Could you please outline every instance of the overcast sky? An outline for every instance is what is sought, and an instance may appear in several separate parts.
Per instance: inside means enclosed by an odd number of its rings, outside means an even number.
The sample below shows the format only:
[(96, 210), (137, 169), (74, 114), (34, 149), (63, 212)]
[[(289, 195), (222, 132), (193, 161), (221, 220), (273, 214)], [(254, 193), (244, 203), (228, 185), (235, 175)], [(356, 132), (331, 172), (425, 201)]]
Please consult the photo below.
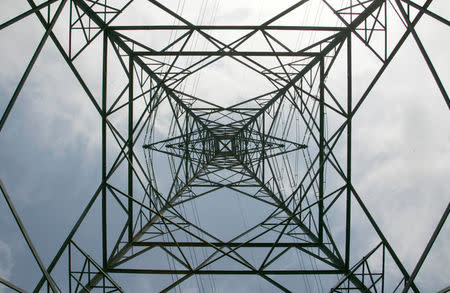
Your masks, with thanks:
[[(353, 184), (408, 271), (412, 271), (450, 199), (450, 116), (444, 100), (414, 40), (410, 36), (353, 119)], [(0, 175), (44, 263), (48, 265), (83, 209), (100, 183), (101, 177), (101, 119), (54, 45), (49, 38), (35, 65), (0, 136)], [(34, 15), (0, 31), (0, 113), (4, 110), (43, 33), (43, 28)], [(186, 2), (183, 9), (170, 1), (163, 2), (192, 22), (204, 24), (259, 24), (292, 5), (296, 1), (222, 1), (207, 1), (204, 18), (197, 16), (203, 1)], [(32, 290), (41, 275), (4, 201), (0, 198), (0, 276), (27, 290)], [(201, 98), (228, 105), (267, 91), (267, 82), (237, 66), (222, 62), (201, 75), (196, 93)], [(423, 292), (434, 292), (449, 285), (450, 259), (450, 227), (447, 222), (415, 281)], [(444, 85), (448, 85), (450, 80), (449, 54), (450, 32), (447, 26), (424, 16), (417, 30)], [(354, 100), (359, 98), (381, 65), (354, 36), (353, 74)], [(102, 38), (98, 38), (75, 64), (96, 98), (101, 97), (101, 50)], [(172, 20), (145, 1), (136, 1), (117, 22), (123, 24), (172, 24)], [(100, 206), (98, 201), (76, 238), (99, 263), (100, 235)], [(216, 278), (216, 292), (249, 292), (256, 288), (262, 292), (273, 292), (276, 288), (258, 278)], [(357, 205), (353, 202), (353, 237), (358, 244), (352, 257), (353, 264), (373, 247), (362, 245), (364, 238), (375, 239), (374, 234)], [(322, 25), (337, 24), (324, 7), (319, 14), (312, 12), (316, 1), (312, 0), (310, 10), (299, 10), (277, 24), (316, 24), (316, 17), (322, 16)], [(156, 291), (164, 277), (149, 278), (139, 275), (135, 277), (117, 277), (118, 283), (131, 292)], [(244, 227), (252, 216), (252, 211), (241, 208), (247, 204), (237, 197), (221, 209), (233, 211), (229, 219)], [(26, 1), (3, 0), (0, 6), (0, 23), (28, 9)], [(68, 4), (54, 29), (65, 47), (67, 43)], [(430, 9), (449, 19), (450, 5), (444, 0), (434, 0)], [(393, 43), (404, 30), (390, 10), (391, 24), (389, 36)], [(295, 292), (307, 292), (306, 281), (287, 281)], [(199, 292), (197, 279), (191, 279), (180, 292)], [(143, 36), (157, 47), (166, 40), (164, 36)], [(330, 85), (338, 90), (344, 79), (330, 77)], [(55, 276), (65, 278), (67, 268), (61, 265)], [(336, 63), (338, 76), (345, 58)], [(223, 39), (233, 40), (236, 36), (224, 34)], [(249, 43), (257, 49), (260, 39)], [(217, 229), (221, 227), (218, 221), (210, 224)], [(1, 293), (10, 291), (0, 286)], [(286, 43), (293, 39), (285, 35)]]

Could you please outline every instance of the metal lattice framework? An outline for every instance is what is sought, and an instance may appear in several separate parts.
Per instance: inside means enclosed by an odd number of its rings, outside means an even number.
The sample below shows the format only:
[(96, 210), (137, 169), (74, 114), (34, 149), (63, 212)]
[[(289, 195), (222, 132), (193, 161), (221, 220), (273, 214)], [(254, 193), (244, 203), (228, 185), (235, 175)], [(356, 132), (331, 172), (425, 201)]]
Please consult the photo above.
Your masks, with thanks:
[[(413, 38), (424, 58), (448, 107), (450, 103), (447, 93), (414, 27), (424, 16), (449, 26), (450, 22), (428, 9), (432, 1), (388, 0), (342, 1), (322, 0), (298, 1), (259, 25), (207, 25), (194, 23), (167, 4), (153, 0), (141, 4), (164, 15), (164, 23), (141, 23), (132, 19), (134, 0), (60, 0), (38, 1), (28, 0), (30, 10), (0, 25), (1, 30), (33, 14), (46, 30), (0, 121), (1, 132), (45, 43), (51, 39), (101, 118), (102, 152), (101, 183), (49, 266), (45, 267), (34, 248), (2, 183), (2, 192), (43, 274), (35, 290), (82, 292), (90, 291), (123, 292), (114, 277), (124, 274), (172, 275), (172, 281), (164, 285), (162, 292), (178, 289), (193, 276), (256, 275), (281, 291), (288, 292), (299, 290), (275, 276), (297, 276), (339, 276), (329, 284), (329, 292), (396, 292), (419, 291), (413, 281), (449, 213), (447, 209), (421, 260), (412, 274), (408, 273), (357, 193), (351, 181), (352, 149), (352, 119), (408, 37)], [(200, 74), (213, 74), (215, 66), (228, 65), (241, 68), (255, 75), (261, 88), (256, 96), (243, 98), (233, 97), (226, 107), (219, 100), (198, 94), (198, 87), (206, 88), (211, 96), (230, 89), (220, 87), (220, 79), (216, 85), (201, 85)], [(245, 225), (230, 225), (225, 233), (209, 228), (208, 217), (214, 217), (213, 199), (229, 197), (228, 201), (237, 200), (229, 194), (236, 195), (246, 202), (251, 217)], [(101, 201), (101, 250), (97, 262), (73, 239), (95, 203)], [(351, 42), (359, 42), (379, 63), (379, 68), (361, 97), (353, 94), (352, 60), (355, 48)], [(352, 207), (362, 210), (379, 242), (358, 261), (353, 262), (351, 226)], [(101, 59), (101, 95), (97, 95), (79, 70), (78, 60), (89, 53)], [(330, 20), (319, 24), (286, 25), (284, 20), (307, 7), (328, 11)], [(68, 285), (63, 285), (51, 275), (67, 254)], [(393, 36), (389, 26), (396, 21), (403, 25), (401, 33)], [(313, 265), (290, 261), (297, 255), (305, 256)], [(18, 292), (25, 291), (1, 278), (1, 283)], [(60, 38), (55, 31), (56, 26), (68, 33), (68, 38)], [(58, 21), (64, 13), (68, 14), (69, 24)], [(294, 42), (299, 33), (309, 40)], [(199, 208), (189, 212), (186, 207), (197, 204)]]

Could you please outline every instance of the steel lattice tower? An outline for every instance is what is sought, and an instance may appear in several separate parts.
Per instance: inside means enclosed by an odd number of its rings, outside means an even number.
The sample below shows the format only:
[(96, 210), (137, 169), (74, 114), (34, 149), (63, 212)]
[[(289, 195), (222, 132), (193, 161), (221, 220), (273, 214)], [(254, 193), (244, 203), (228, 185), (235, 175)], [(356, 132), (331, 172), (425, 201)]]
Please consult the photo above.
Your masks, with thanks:
[[(138, 5), (156, 13), (143, 21), (133, 17), (137, 0), (56, 0), (40, 1), (28, 0), (30, 10), (0, 25), (0, 31), (29, 17), (37, 17), (46, 31), (1, 118), (0, 131), (7, 126), (7, 119), (45, 43), (53, 42), (101, 119), (101, 183), (48, 267), (44, 266), (23, 225), (2, 182), (2, 192), (42, 272), (42, 278), (33, 292), (123, 292), (118, 279), (132, 274), (172, 276), (171, 280), (158, 290), (178, 292), (186, 281), (197, 277), (198, 284), (226, 275), (256, 276), (272, 285), (272, 290), (287, 292), (314, 289), (296, 287), (296, 280), (318, 276), (324, 279), (324, 290), (331, 292), (420, 292), (413, 281), (449, 213), (448, 208), (415, 270), (408, 273), (352, 184), (352, 119), (407, 39), (415, 41), (448, 107), (450, 103), (446, 90), (414, 27), (425, 17), (448, 26), (450, 22), (428, 9), (432, 1), (388, 0), (302, 0), (273, 13), (271, 18), (253, 25), (204, 24), (192, 22), (168, 1), (143, 0)], [(102, 206), (97, 254), (88, 253), (76, 239), (78, 230), (87, 219), (95, 202)], [(361, 95), (354, 94), (353, 59), (360, 50), (366, 50), (380, 65)], [(255, 75), (256, 82), (238, 86), (251, 88), (252, 97), (241, 93), (223, 102), (219, 99), (233, 90), (220, 80), (226, 80), (226, 66), (236, 66)], [(371, 235), (378, 240), (374, 245), (364, 248), (365, 255), (353, 255), (352, 212), (359, 209), (369, 225)], [(219, 225), (219, 215), (227, 214), (227, 202), (237, 201), (245, 208), (246, 223)], [(77, 61), (86, 56), (100, 61), (98, 89), (90, 83)], [(328, 13), (320, 23), (294, 22), (295, 14), (306, 9), (319, 9)], [(200, 74), (217, 77), (217, 84), (203, 84)], [(0, 277), (1, 283), (18, 292), (24, 291)], [(394, 22), (404, 23), (401, 31), (390, 29)], [(58, 269), (69, 273), (65, 278), (56, 277)], [(232, 219), (235, 215), (231, 208), (228, 215)], [(216, 227), (227, 227), (219, 232)]]

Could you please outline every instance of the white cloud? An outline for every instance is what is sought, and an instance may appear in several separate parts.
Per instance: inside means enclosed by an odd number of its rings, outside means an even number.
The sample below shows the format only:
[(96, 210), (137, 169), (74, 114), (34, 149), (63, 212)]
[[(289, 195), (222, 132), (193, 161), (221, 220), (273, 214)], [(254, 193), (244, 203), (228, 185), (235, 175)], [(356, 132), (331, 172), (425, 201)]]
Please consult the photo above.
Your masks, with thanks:
[[(8, 244), (0, 239), (0, 276), (8, 281), (11, 276), (12, 271), (14, 264), (13, 258), (12, 251)], [(0, 292), (2, 292), (1, 289)]]
[[(450, 118), (443, 99), (422, 58), (414, 44), (410, 41), (387, 71), (354, 119), (354, 164), (353, 173), (355, 185), (369, 209), (408, 270), (412, 270), (432, 233), (443, 210), (449, 201), (450, 184), (448, 180), (450, 156)], [(419, 275), (417, 280), (425, 291), (436, 290), (445, 284), (427, 280)], [(434, 259), (434, 265), (427, 268), (437, 276), (442, 275), (441, 267), (445, 267), (446, 258)], [(434, 253), (445, 255), (446, 251), (442, 247)], [(448, 233), (441, 233), (442, 239), (449, 239)]]

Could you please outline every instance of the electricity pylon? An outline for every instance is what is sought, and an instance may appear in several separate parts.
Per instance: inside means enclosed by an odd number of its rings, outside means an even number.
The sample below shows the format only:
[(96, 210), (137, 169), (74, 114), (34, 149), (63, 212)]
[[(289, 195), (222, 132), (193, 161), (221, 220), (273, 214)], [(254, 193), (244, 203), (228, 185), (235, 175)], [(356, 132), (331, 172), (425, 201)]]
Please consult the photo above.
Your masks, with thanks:
[[(408, 37), (414, 38), (448, 106), (448, 95), (415, 29), (418, 22), (425, 16), (448, 25), (447, 20), (428, 10), (431, 0), (422, 4), (407, 0), (297, 1), (259, 25), (222, 25), (193, 23), (169, 4), (151, 0), (139, 4), (150, 12), (159, 11), (165, 23), (155, 23), (149, 14), (149, 24), (135, 21), (137, 1), (50, 0), (39, 3), (28, 0), (32, 9), (1, 25), (2, 29), (30, 15), (36, 15), (46, 31), (1, 119), (2, 129), (45, 42), (51, 38), (101, 118), (102, 156), (101, 183), (48, 268), (42, 267), (43, 275), (35, 290), (68, 291), (123, 291), (114, 277), (128, 274), (171, 275), (173, 280), (159, 289), (164, 292), (182, 287), (187, 280), (196, 276), (256, 275), (283, 292), (303, 290), (295, 286), (299, 276), (339, 277), (324, 283), (330, 292), (360, 291), (364, 292), (419, 291), (414, 282), (371, 215), (352, 184), (352, 119)], [(200, 75), (215, 66), (229, 63), (252, 72), (266, 84), (255, 97), (232, 97), (226, 106), (220, 100), (197, 94), (197, 86), (207, 89), (211, 96), (231, 90), (221, 86), (221, 79), (212, 84), (202, 84)], [(101, 202), (101, 247), (97, 259), (87, 253), (74, 237), (96, 200)], [(354, 97), (352, 67), (356, 41), (379, 62), (378, 70), (362, 96)], [(227, 224), (225, 233), (210, 228), (208, 222), (221, 221), (214, 216), (221, 209), (204, 198), (213, 198), (220, 202), (245, 200), (249, 221), (244, 225)], [(355, 261), (352, 251), (352, 212), (354, 208), (361, 209), (377, 242)], [(101, 95), (96, 95), (79, 70), (78, 58), (93, 52), (102, 60), (101, 77)], [(307, 9), (327, 10), (328, 14), (323, 22), (286, 25), (284, 20)], [(68, 285), (57, 282), (50, 275), (67, 254)], [(391, 38), (389, 17), (394, 13), (404, 27), (401, 35)], [(62, 38), (54, 32), (58, 25), (68, 32), (69, 38)], [(69, 24), (58, 21), (64, 11), (68, 14)], [(311, 265), (295, 260), (298, 256), (311, 260)], [(290, 276), (293, 280), (285, 282), (276, 276)], [(6, 281), (0, 281), (14, 290), (21, 291)], [(294, 42), (298, 35), (310, 40)], [(186, 209), (187, 205), (197, 206), (191, 211)]]

